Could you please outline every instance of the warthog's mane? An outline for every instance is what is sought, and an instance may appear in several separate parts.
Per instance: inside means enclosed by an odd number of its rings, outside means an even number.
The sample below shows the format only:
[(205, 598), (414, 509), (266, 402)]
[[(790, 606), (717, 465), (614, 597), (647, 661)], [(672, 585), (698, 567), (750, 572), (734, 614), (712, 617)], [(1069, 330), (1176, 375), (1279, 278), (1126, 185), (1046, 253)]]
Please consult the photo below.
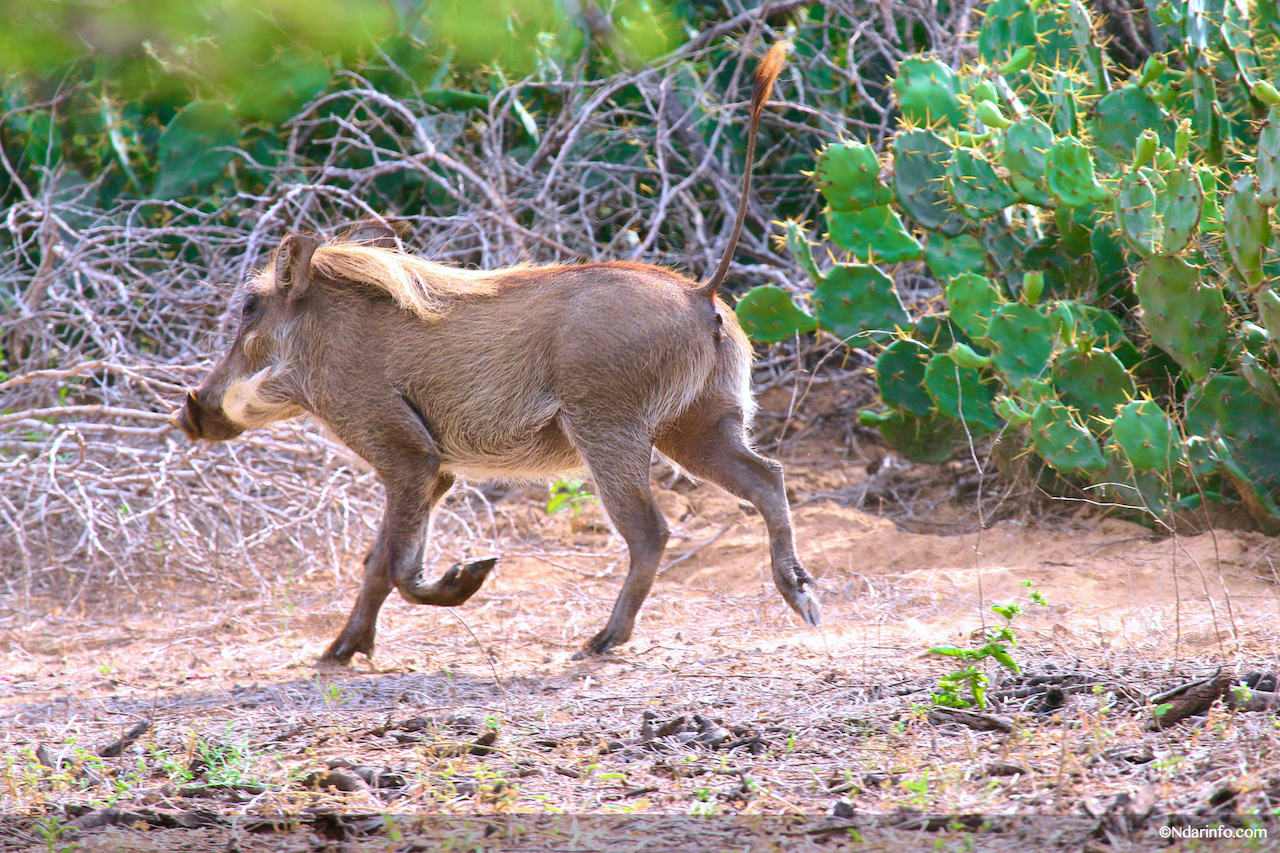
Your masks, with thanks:
[(373, 246), (338, 242), (321, 246), (316, 250), (311, 263), (313, 273), (335, 281), (344, 281), (379, 289), (389, 294), (401, 308), (429, 321), (435, 321), (445, 316), (456, 303), (470, 297), (481, 297), (493, 294), (499, 287), (504, 274), (511, 272), (513, 267), (498, 271), (468, 270), (437, 263), (405, 253)]

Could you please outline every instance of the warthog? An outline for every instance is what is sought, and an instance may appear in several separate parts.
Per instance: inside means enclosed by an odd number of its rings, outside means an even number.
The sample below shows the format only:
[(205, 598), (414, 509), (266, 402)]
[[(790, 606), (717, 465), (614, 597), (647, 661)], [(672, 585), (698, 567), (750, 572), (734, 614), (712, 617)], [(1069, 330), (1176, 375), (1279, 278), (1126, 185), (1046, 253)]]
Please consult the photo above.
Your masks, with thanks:
[(759, 117), (784, 59), (784, 47), (775, 45), (756, 72), (743, 193), (728, 250), (711, 280), (700, 285), (664, 268), (632, 262), (469, 271), (441, 265), (398, 250), (394, 232), (382, 225), (360, 226), (345, 239), (326, 243), (307, 235), (289, 235), (276, 250), (272, 263), (238, 292), (239, 330), (230, 348), (173, 418), (190, 439), (228, 440), (247, 430), (308, 412), (374, 467), (387, 492), (385, 516), (366, 562), (360, 593), (344, 629), (322, 656), (322, 663), (347, 664), (357, 651), (372, 656), (378, 611), (393, 587), (410, 603), (459, 606), (479, 589), (495, 560), (456, 565), (433, 583), (422, 576), (429, 515), (460, 474), (478, 478), (543, 478), (584, 466), (612, 523), (627, 543), (631, 565), (607, 625), (584, 645), (578, 656), (601, 654), (628, 640), (670, 534), (648, 485), (651, 450), (655, 448), (693, 475), (715, 483), (759, 508), (769, 533), (773, 580), (786, 602), (811, 626), (819, 623), (813, 581), (797, 557), (781, 465), (754, 452), (745, 434), (755, 406), (748, 387), (752, 350), (731, 309), (717, 296), (744, 221)]

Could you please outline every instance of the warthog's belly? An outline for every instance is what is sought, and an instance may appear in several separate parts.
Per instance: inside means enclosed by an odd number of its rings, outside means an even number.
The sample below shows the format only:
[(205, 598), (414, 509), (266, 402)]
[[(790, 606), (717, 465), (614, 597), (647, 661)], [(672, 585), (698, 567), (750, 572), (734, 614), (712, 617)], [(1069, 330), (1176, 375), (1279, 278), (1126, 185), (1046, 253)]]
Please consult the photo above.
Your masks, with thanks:
[(441, 469), (458, 473), (473, 479), (539, 479), (584, 467), (584, 463), (555, 418), (538, 430), (521, 436), (506, 435), (486, 442), (473, 438), (469, 441), (447, 441), (441, 449)]

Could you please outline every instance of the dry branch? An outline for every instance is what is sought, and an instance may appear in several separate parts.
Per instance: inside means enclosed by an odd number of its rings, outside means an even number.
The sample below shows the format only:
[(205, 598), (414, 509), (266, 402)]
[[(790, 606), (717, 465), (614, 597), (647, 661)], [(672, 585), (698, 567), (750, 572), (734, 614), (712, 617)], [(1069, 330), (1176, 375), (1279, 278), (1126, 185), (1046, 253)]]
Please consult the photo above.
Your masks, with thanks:
[[(226, 445), (192, 445), (167, 424), (167, 416), (227, 342), (225, 282), (244, 281), (288, 230), (308, 230), (331, 236), (351, 221), (387, 215), (408, 223), (407, 245), (435, 260), (491, 268), (526, 261), (634, 258), (705, 274), (721, 255), (736, 199), (741, 154), (733, 143), (746, 106), (735, 82), (751, 51), (786, 34), (813, 47), (793, 57), (766, 117), (752, 224), (739, 248), (738, 287), (769, 281), (797, 291), (809, 285), (792, 259), (772, 246), (769, 222), (782, 202), (816, 221), (819, 199), (798, 169), (822, 143), (854, 134), (879, 144), (892, 119), (883, 95), (885, 79), (908, 46), (881, 37), (880, 9), (845, 0), (793, 18), (797, 33), (776, 32), (754, 7), (731, 1), (724, 20), (654, 66), (588, 80), (582, 63), (513, 82), (491, 98), (487, 115), (441, 112), (417, 99), (393, 99), (358, 77), (306, 106), (287, 126), (287, 145), (272, 165), (239, 151), (234, 167), (266, 188), (189, 203), (149, 199), (95, 207), (96, 182), (77, 186), (55, 162), (40, 186), (28, 186), (0, 150), (0, 167), (15, 188), (0, 224), (0, 579), (5, 595), (57, 597), (69, 605), (87, 604), (103, 591), (150, 599), (179, 579), (235, 586), (233, 567), (248, 567), (261, 583), (287, 576), (353, 570), (372, 536), (382, 498), (374, 477), (343, 448), (304, 423), (285, 423)], [(458, 489), (440, 513), (431, 559), (446, 564), (489, 548), (510, 525), (475, 490)], [(957, 56), (971, 3), (963, 3), (943, 22), (931, 8), (895, 5), (896, 13), (926, 26)], [(559, 108), (539, 116), (534, 137), (520, 114), (534, 98)], [(807, 4), (788, 0), (769, 5), (774, 24)], [(767, 384), (793, 368), (765, 365)], [(419, 198), (411, 208), (399, 209), (389, 199)]]

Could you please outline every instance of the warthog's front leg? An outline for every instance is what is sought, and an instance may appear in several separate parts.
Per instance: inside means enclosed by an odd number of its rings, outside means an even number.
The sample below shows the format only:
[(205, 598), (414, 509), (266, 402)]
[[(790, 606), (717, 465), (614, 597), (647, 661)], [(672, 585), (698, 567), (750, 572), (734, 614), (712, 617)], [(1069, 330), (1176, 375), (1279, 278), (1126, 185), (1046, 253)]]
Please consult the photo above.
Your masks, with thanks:
[(453, 485), (454, 477), (448, 474), (438, 474), (426, 489), (413, 488), (408, 495), (397, 489), (394, 499), (389, 485), (388, 509), (374, 545), (365, 559), (365, 572), (359, 595), (343, 631), (322, 656), (320, 663), (346, 665), (357, 652), (372, 656), (379, 610), (392, 589), (397, 588), (405, 600), (418, 604), (454, 606), (464, 603), (478, 590), (496, 562), (496, 558), (455, 564), (438, 580), (428, 583), (422, 577), (422, 563), (431, 511)]

